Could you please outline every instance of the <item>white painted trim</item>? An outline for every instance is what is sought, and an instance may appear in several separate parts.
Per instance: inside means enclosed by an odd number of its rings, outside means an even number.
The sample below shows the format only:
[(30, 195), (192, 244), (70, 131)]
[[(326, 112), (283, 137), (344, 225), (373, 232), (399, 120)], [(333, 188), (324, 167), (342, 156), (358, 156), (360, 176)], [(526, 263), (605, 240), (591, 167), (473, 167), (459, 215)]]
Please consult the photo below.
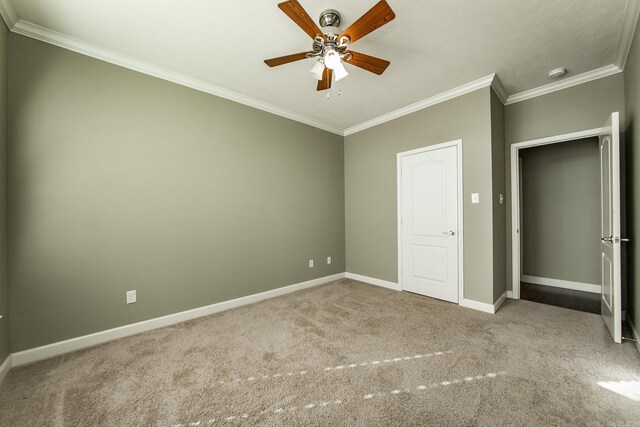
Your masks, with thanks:
[(553, 136), (520, 142), (510, 145), (519, 149), (524, 148), (546, 145), (576, 140), (598, 136), (607, 133), (606, 129), (600, 127), (591, 129)]
[(495, 312), (495, 306), (492, 304), (488, 304), (464, 298), (460, 300), (459, 305), (463, 307), (472, 309), (480, 311), (487, 313), (494, 314)]
[(0, 385), (4, 379), (9, 372), (13, 365), (12, 364), (12, 356), (13, 355), (9, 354), (0, 366)]
[(345, 275), (346, 278), (378, 286), (397, 291), (401, 291), (399, 284), (384, 280), (347, 272)]
[(640, 354), (640, 335), (632, 320), (629, 317), (628, 321), (632, 334), (632, 338), (636, 340), (634, 343), (637, 350)]
[(18, 352), (12, 354), (12, 366), (18, 366), (46, 359), (73, 351), (97, 345), (125, 337), (160, 328), (177, 324), (182, 322), (217, 313), (238, 307), (291, 293), (341, 279), (345, 277), (345, 273), (339, 273), (333, 275), (319, 278), (296, 284), (202, 307), (156, 318), (103, 331)]
[(459, 304), (460, 306), (473, 309), (487, 313), (495, 314), (507, 299), (509, 291), (505, 291), (498, 299), (494, 304), (489, 304), (480, 302), (473, 300), (462, 298)]
[(513, 299), (513, 292), (511, 290), (507, 290), (506, 293), (507, 298), (512, 299)]
[(495, 74), (487, 76), (452, 89), (391, 112), (346, 129), (344, 132), (344, 137), (381, 124), (432, 106), (455, 98), (464, 95), (482, 88), (489, 87), (494, 80)]
[(396, 174), (397, 184), (397, 225), (398, 279), (398, 285), (402, 290), (402, 226), (401, 222), (402, 214), (402, 206), (401, 193), (402, 195), (401, 165), (402, 157), (413, 155), (436, 150), (451, 147), (457, 147), (458, 171), (457, 179), (458, 183), (458, 274), (459, 283), (458, 298), (458, 303), (464, 299), (464, 239), (463, 214), (464, 210), (463, 159), (463, 139), (450, 141), (416, 149), (398, 153), (396, 158), (397, 168)]
[(11, 0), (0, 0), (0, 14), (4, 20), (9, 30), (13, 29), (14, 26), (18, 19), (18, 18), (12, 3)]
[(524, 148), (558, 143), (592, 137), (600, 135), (606, 132), (602, 127), (559, 135), (558, 135), (520, 142), (511, 145), (510, 149), (511, 201), (511, 233), (512, 255), (512, 298), (516, 299), (520, 299), (520, 280), (522, 275), (521, 270), (521, 246), (519, 230), (520, 222), (520, 208), (519, 204), (520, 194), (519, 171), (520, 165), (518, 160), (519, 156), (519, 150)]
[[(207, 82), (121, 54), (18, 18), (9, 0), (0, 0), (0, 12), (11, 31), (38, 40), (126, 68), (220, 97), (343, 136), (347, 136), (420, 110), (455, 98), (485, 87), (492, 87), (502, 101), (506, 105), (543, 95), (621, 72), (621, 67), (613, 64), (556, 82), (509, 96), (497, 75), (492, 74), (454, 88), (343, 130), (309, 117)], [(625, 28), (633, 26), (625, 22)], [(628, 54), (629, 45), (624, 51)], [(628, 43), (624, 37), (622, 43)]]
[(494, 312), (495, 314), (504, 303), (508, 297), (508, 293), (506, 290), (498, 299), (494, 304)]
[(616, 63), (509, 96), (498, 76), (493, 74), (473, 81), (343, 130), (309, 117), (204, 81), (118, 53), (53, 30), (19, 19), (10, 0), (0, 0), (0, 13), (11, 31), (26, 36), (139, 72), (220, 97), (343, 136), (347, 136), (428, 107), (444, 102), (488, 86), (492, 87), (502, 101), (506, 105), (543, 95), (621, 72), (629, 52), (640, 12), (640, 3), (636, 0), (628, 0), (616, 59)]
[(107, 62), (142, 73), (223, 98), (283, 117), (343, 136), (343, 130), (328, 125), (309, 117), (300, 114), (213, 84), (158, 66), (130, 57), (48, 29), (20, 19), (12, 29), (13, 32)]
[(508, 94), (501, 81), (498, 75), (494, 73), (494, 78), (491, 84), (491, 86), (496, 94), (504, 105), (507, 102), (508, 98)]
[(558, 91), (606, 77), (619, 73), (623, 71), (620, 67), (614, 64), (609, 65), (574, 76), (563, 79), (555, 82), (518, 93), (509, 96), (505, 104), (508, 105), (530, 99)]
[(526, 275), (522, 275), (521, 280), (523, 282), (547, 286), (568, 289), (592, 293), (601, 294), (601, 284), (594, 284), (579, 282), (557, 279), (534, 276)]
[(484, 87), (491, 86), (502, 101), (506, 105), (543, 95), (621, 72), (628, 56), (640, 13), (640, 0), (627, 0), (626, 4), (623, 24), (615, 63), (549, 84), (508, 96), (503, 84), (495, 73), (449, 90), (415, 103), (343, 130), (297, 113), (203, 81), (123, 55), (21, 19), (17, 15), (11, 0), (0, 0), (0, 14), (11, 31), (114, 64), (240, 103), (340, 135), (347, 136), (416, 111), (441, 103)]
[(627, 0), (626, 4), (625, 13), (618, 50), (615, 63), (622, 69), (624, 69), (630, 50), (640, 14), (640, 0)]

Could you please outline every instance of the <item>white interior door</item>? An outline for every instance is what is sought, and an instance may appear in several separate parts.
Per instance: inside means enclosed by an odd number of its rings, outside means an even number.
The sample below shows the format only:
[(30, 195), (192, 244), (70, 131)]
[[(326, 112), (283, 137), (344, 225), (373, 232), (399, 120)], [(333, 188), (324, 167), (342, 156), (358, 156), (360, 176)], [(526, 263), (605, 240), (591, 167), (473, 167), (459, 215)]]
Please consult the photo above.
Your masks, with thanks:
[(600, 244), (601, 252), (602, 276), (601, 314), (615, 342), (621, 343), (621, 240), (620, 231), (621, 218), (620, 203), (620, 153), (619, 130), (619, 113), (612, 114), (604, 127), (605, 131), (600, 137), (601, 185), (601, 240)]
[(458, 147), (453, 146), (401, 157), (401, 279), (402, 289), (408, 291), (452, 302), (458, 302), (458, 247), (459, 243), (458, 228)]

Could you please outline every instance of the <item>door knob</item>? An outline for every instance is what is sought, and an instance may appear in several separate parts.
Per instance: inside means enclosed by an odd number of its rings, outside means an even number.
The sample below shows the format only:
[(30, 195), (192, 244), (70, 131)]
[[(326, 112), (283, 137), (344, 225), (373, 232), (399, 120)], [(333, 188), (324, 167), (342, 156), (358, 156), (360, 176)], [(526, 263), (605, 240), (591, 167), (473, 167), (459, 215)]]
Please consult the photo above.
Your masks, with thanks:
[(606, 242), (612, 243), (613, 241), (613, 236), (609, 236), (611, 237), (603, 237), (602, 236), (601, 241)]
[(447, 235), (454, 236), (456, 234), (455, 231), (451, 231), (453, 230), (447, 232), (443, 232), (443, 235)]

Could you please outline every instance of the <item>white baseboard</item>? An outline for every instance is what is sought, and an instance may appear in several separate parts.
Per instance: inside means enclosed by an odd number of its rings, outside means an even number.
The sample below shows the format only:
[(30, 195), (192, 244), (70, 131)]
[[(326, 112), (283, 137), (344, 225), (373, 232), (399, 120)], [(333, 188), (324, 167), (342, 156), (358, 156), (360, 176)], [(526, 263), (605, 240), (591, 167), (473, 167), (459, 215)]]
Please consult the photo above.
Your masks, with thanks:
[(495, 314), (505, 301), (508, 297), (508, 292), (510, 291), (505, 291), (498, 299), (494, 304), (483, 303), (477, 301), (464, 298), (460, 300), (459, 305), (465, 307), (492, 314)]
[[(465, 299), (464, 298), (460, 300), (459, 305), (465, 307), (489, 313), (494, 314), (504, 302), (507, 297), (506, 291), (498, 300), (494, 305), (478, 302), (473, 300)], [(347, 272), (345, 274), (345, 278), (359, 281), (393, 290), (400, 291), (402, 290), (399, 284), (379, 279), (369, 277)]]
[(264, 292), (185, 311), (111, 329), (18, 352), (12, 354), (11, 362), (12, 366), (18, 366), (49, 358), (73, 351), (93, 346), (125, 337), (164, 327), (238, 307), (309, 288), (344, 278), (346, 273), (339, 273), (334, 275), (324, 277)]
[(369, 277), (347, 272), (345, 275), (346, 278), (359, 281), (370, 284), (398, 291), (402, 291), (399, 284), (379, 279)]
[(630, 318), (629, 317), (628, 322), (630, 326), (632, 334), (632, 338), (636, 340), (634, 343), (639, 353), (640, 353), (640, 335), (634, 324)]
[(0, 366), (0, 385), (12, 367), (12, 356), (13, 355), (9, 354), (4, 361)]
[(578, 282), (556, 279), (533, 276), (526, 275), (522, 275), (521, 280), (523, 282), (542, 285), (587, 292), (601, 294), (601, 285)]
[(506, 293), (507, 298), (512, 299), (513, 299), (513, 292), (511, 290), (507, 290)]
[(506, 290), (498, 299), (494, 304), (494, 313), (497, 312), (500, 307), (501, 307), (508, 297), (508, 293)]
[(460, 306), (480, 311), (493, 314), (495, 311), (494, 305), (480, 302), (473, 300), (462, 298), (459, 302)]

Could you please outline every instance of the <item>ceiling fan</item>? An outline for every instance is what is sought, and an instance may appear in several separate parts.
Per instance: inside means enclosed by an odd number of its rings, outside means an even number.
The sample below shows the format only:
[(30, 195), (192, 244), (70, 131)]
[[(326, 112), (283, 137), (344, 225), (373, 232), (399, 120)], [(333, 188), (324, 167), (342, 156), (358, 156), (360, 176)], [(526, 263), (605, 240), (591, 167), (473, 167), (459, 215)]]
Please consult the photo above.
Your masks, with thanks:
[(290, 0), (277, 4), (279, 8), (313, 39), (312, 51), (298, 53), (276, 58), (268, 59), (264, 61), (269, 67), (273, 67), (308, 58), (318, 58), (310, 72), (318, 81), (317, 90), (322, 91), (330, 88), (333, 75), (335, 71), (335, 82), (349, 75), (342, 62), (356, 66), (373, 73), (381, 75), (389, 65), (388, 61), (353, 51), (348, 49), (349, 45), (386, 24), (396, 17), (386, 0), (380, 1), (344, 31), (339, 28), (341, 18), (339, 13), (334, 9), (325, 10), (320, 14), (319, 23), (322, 29), (318, 27), (297, 0)]

